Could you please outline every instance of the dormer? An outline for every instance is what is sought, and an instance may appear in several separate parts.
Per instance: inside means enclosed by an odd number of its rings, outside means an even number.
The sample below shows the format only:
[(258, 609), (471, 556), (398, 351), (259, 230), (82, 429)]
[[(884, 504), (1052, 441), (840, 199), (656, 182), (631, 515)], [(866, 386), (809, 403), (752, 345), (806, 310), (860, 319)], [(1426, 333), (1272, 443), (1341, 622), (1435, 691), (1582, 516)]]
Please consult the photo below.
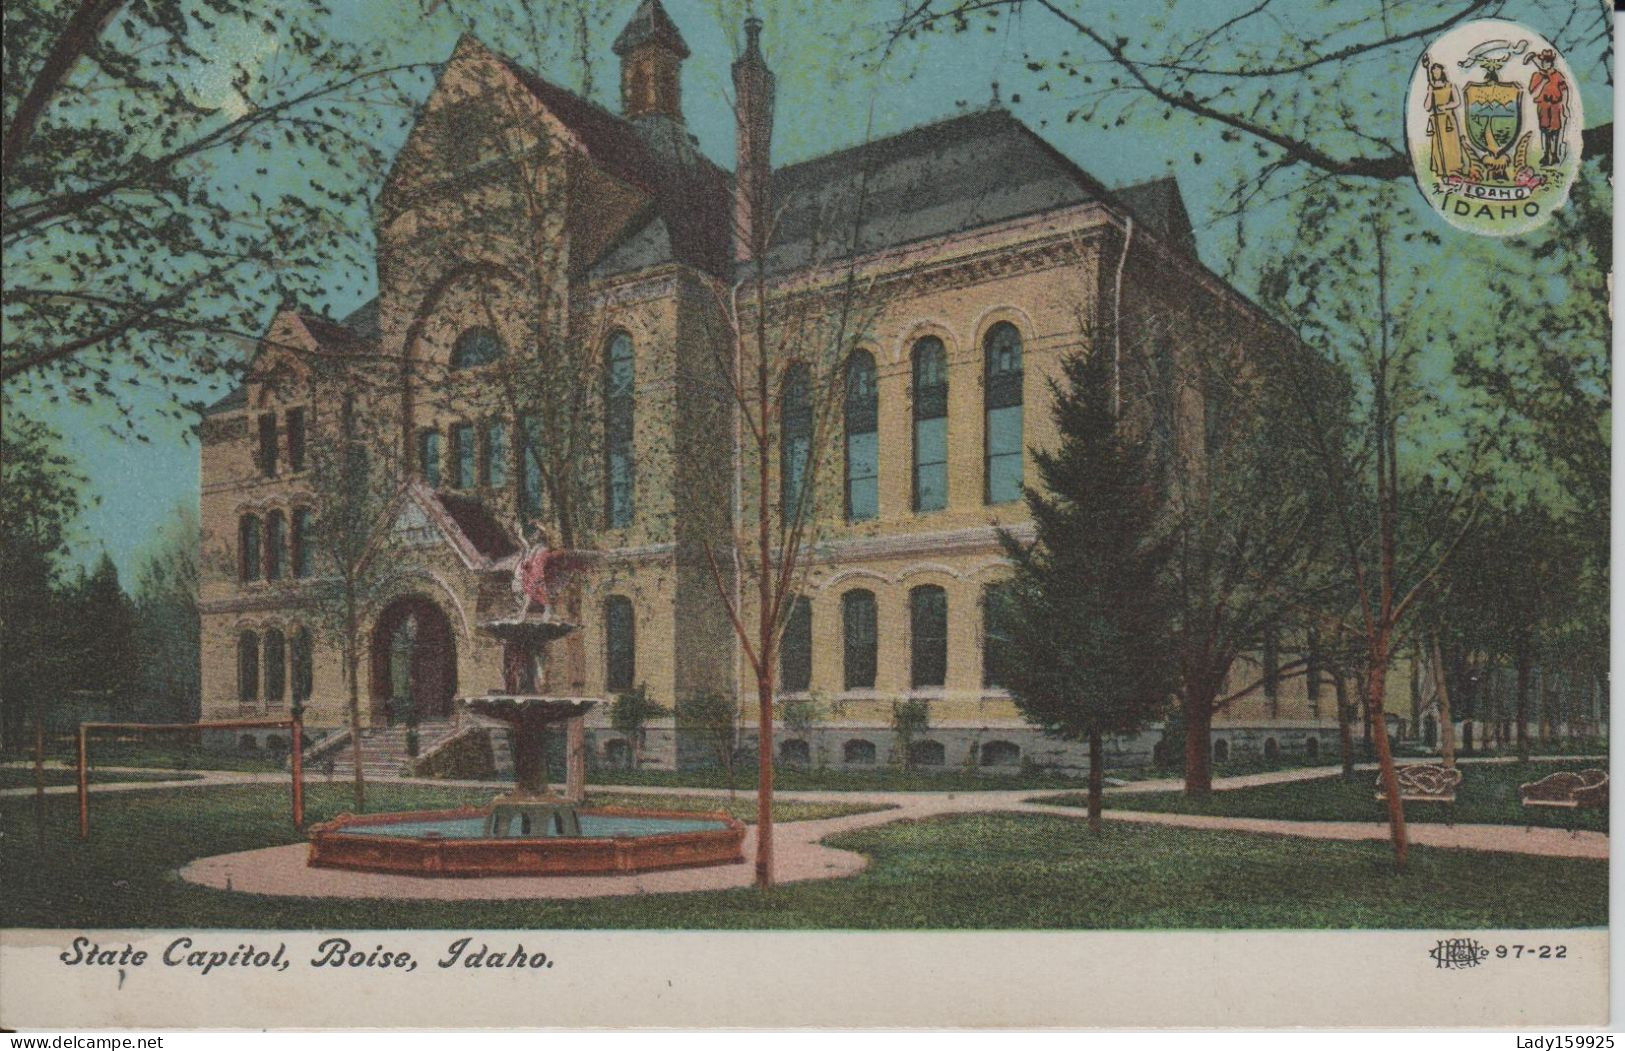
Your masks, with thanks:
[(621, 60), (622, 115), (632, 120), (651, 115), (664, 116), (680, 124), (683, 120), (680, 84), (682, 62), (691, 52), (659, 0), (643, 0), (613, 45), (613, 51)]

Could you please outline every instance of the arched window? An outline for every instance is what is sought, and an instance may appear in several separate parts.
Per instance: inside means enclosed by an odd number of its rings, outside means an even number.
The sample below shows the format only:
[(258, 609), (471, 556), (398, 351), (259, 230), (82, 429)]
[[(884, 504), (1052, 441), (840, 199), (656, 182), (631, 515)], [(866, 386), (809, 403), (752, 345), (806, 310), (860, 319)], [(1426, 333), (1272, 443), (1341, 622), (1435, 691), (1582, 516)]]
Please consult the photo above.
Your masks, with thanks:
[(810, 763), (811, 754), (809, 744), (806, 740), (798, 739), (788, 739), (780, 742), (779, 761), (787, 765), (805, 766)]
[(785, 627), (780, 650), (780, 686), (782, 691), (791, 693), (804, 692), (810, 688), (812, 635), (811, 606), (810, 600), (804, 597), (797, 597), (793, 603)]
[(283, 701), (286, 683), (286, 650), (285, 637), (280, 630), (273, 629), (266, 632), (263, 646), (265, 699), (268, 705), (280, 705)]
[(786, 368), (781, 393), (781, 445), (780, 450), (781, 514), (786, 523), (795, 522), (804, 514), (810, 515), (810, 511), (802, 506), (807, 480), (806, 474), (810, 458), (812, 430), (812, 418), (809, 371), (805, 364), (795, 363)]
[(453, 346), (451, 363), (453, 369), (472, 368), (492, 363), (505, 356), (505, 346), (500, 336), (492, 329), (481, 325), (464, 330), (457, 338)]
[(940, 586), (923, 585), (910, 590), (911, 685), (915, 688), (939, 687), (945, 685), (947, 656), (947, 604), (946, 593)]
[(1223, 739), (1217, 739), (1212, 744), (1213, 762), (1216, 764), (1228, 761), (1230, 749), (1227, 741)]
[(533, 414), (526, 414), (519, 419), (520, 459), (518, 479), (519, 492), (518, 496), (520, 511), (527, 516), (535, 516), (540, 514), (543, 502), (542, 459), (543, 452), (541, 418)]
[(918, 766), (945, 766), (945, 747), (941, 742), (930, 740), (920, 740), (912, 743), (909, 748), (909, 755), (911, 763)]
[(850, 739), (843, 745), (843, 762), (850, 764), (875, 764), (877, 753), (876, 746), (871, 741), (860, 739)]
[(844, 688), (848, 690), (873, 688), (875, 684), (877, 647), (876, 607), (874, 594), (868, 590), (856, 589), (845, 593), (842, 597), (844, 656)]
[(441, 473), (441, 436), (437, 430), (425, 430), (418, 433), (418, 473), (421, 480), (431, 488), (439, 488)]
[(613, 694), (632, 690), (635, 677), (635, 626), (633, 604), (627, 596), (613, 595), (606, 600), (605, 612), (607, 665), (606, 670), (606, 689)]
[(503, 420), (489, 420), (484, 427), (483, 455), (481, 461), (481, 485), (502, 489), (507, 484), (510, 452), (507, 425)]
[(634, 467), (635, 361), (631, 337), (624, 332), (618, 332), (611, 338), (606, 355), (604, 379), (605, 417), (605, 493), (606, 518), (610, 528), (625, 528), (631, 524), (634, 512)]
[(623, 738), (611, 738), (604, 743), (603, 753), (606, 764), (615, 768), (631, 767), (631, 749), (629, 743)]
[(1320, 747), (1320, 743), (1318, 737), (1314, 736), (1309, 736), (1306, 740), (1305, 745), (1307, 757), (1312, 760), (1318, 758)]
[(452, 475), (449, 486), (454, 489), (470, 489), (476, 482), (477, 450), (474, 426), (469, 423), (459, 423), (453, 425), (450, 432), (451, 446), (451, 465)]
[(238, 646), (238, 692), (240, 702), (247, 704), (254, 703), (259, 697), (259, 649), (258, 638), (253, 631), (244, 631), (239, 635)]
[(984, 495), (986, 503), (995, 504), (1019, 500), (1022, 495), (1023, 465), (1023, 348), (1019, 331), (1008, 322), (999, 322), (990, 328), (984, 338), (985, 371), (984, 376), (985, 443)]
[(314, 661), (313, 644), (310, 632), (306, 627), (298, 626), (292, 633), (290, 647), (290, 674), (292, 690), (292, 699), (295, 704), (305, 704), (313, 694), (313, 673)]
[(845, 511), (848, 522), (874, 519), (878, 514), (878, 397), (874, 359), (867, 351), (857, 350), (847, 360), (844, 415), (846, 439)]
[(996, 740), (985, 743), (979, 751), (979, 761), (981, 766), (1013, 766), (1020, 764), (1021, 752), (1020, 747), (1010, 741)]
[(265, 575), (267, 580), (276, 581), (283, 577), (285, 545), (286, 523), (283, 511), (275, 510), (268, 514), (265, 523)]
[(243, 581), (255, 581), (260, 579), (262, 566), (261, 523), (256, 515), (245, 515), (240, 518), (239, 529), (240, 576)]
[(1268, 760), (1274, 760), (1278, 758), (1280, 749), (1277, 741), (1274, 737), (1270, 737), (1265, 740), (1263, 747), (1263, 757)]
[(913, 420), (914, 424), (912, 506), (915, 511), (929, 511), (944, 508), (947, 502), (947, 427), (948, 377), (945, 347), (939, 338), (928, 336), (917, 341), (913, 350), (912, 366), (913, 388)]
[(305, 578), (311, 575), (311, 548), (313, 540), (313, 521), (312, 512), (307, 508), (298, 508), (293, 511), (292, 518), (291, 545), (291, 575), (296, 578)]
[(983, 631), (982, 667), (984, 688), (1001, 688), (1005, 686), (1005, 669), (1009, 667), (1011, 638), (1010, 621), (1013, 615), (1011, 584), (1004, 582), (986, 585), (982, 597)]

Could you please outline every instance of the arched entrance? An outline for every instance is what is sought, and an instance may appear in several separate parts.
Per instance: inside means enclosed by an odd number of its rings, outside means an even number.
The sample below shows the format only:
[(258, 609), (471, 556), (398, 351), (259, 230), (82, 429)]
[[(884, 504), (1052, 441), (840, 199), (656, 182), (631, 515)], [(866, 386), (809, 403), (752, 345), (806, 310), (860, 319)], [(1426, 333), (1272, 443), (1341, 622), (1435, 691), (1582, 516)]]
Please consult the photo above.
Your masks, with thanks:
[(373, 628), (371, 643), (372, 721), (402, 722), (414, 708), (422, 721), (450, 718), (456, 690), (456, 650), (449, 618), (436, 604), (419, 594), (396, 599), (384, 608)]

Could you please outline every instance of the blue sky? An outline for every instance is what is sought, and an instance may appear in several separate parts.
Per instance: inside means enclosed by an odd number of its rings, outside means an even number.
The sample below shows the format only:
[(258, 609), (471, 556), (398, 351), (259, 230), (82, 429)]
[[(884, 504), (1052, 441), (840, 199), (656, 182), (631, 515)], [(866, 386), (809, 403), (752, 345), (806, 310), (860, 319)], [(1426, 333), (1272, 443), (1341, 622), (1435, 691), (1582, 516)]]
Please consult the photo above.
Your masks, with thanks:
[[(1175, 173), (1196, 226), (1203, 261), (1247, 290), (1247, 274), (1272, 241), (1294, 233), (1282, 227), (1288, 201), (1275, 202), (1248, 212), (1245, 248), (1238, 251), (1234, 222), (1214, 219), (1235, 176), (1259, 163), (1248, 142), (1222, 142), (1217, 128), (1176, 113), (1166, 120), (1143, 106), (1123, 127), (1107, 128), (1066, 117), (1078, 100), (1079, 80), (1054, 80), (1059, 90), (1039, 91), (1044, 76), (1027, 70), (1028, 58), (1053, 58), (1077, 40), (1037, 13), (961, 34), (929, 34), (905, 46), (877, 68), (874, 62), (896, 0), (845, 0), (831, 4), (762, 3), (766, 57), (781, 78), (774, 144), (776, 162), (791, 162), (988, 104), (997, 80), (1003, 104), (1109, 187)], [(106, 547), (128, 582), (143, 547), (176, 506), (198, 499), (198, 451), (186, 425), (158, 417), (150, 404), (130, 406), (149, 441), (139, 442), (109, 432), (112, 409), (50, 408), (38, 402), (23, 408), (42, 414), (62, 431), (89, 484), (75, 555), (88, 563)], [(694, 53), (684, 70), (684, 107), (690, 127), (707, 155), (731, 168), (734, 131), (727, 74), (744, 5), (735, 0), (667, 0), (666, 5)], [(443, 3), (424, 19), (401, 18), (408, 6), (359, 0), (329, 0), (336, 14), (332, 32), (386, 43), (401, 61), (443, 61), (464, 27)], [(1122, 3), (1085, 5), (1108, 35), (1121, 33), (1160, 48), (1160, 19), (1178, 20), (1188, 10), (1209, 25), (1241, 3)], [(1370, 72), (1372, 125), (1365, 132), (1404, 148), (1403, 101), (1412, 57), (1395, 56)], [(595, 99), (615, 109), (618, 72), (608, 46), (636, 3), (626, 0), (618, 14), (595, 23)], [(1417, 258), (1418, 271), (1484, 247), (1435, 218), (1413, 187), (1405, 186), (1417, 220), (1441, 235), (1435, 259)], [(1612, 97), (1599, 78), (1581, 80), (1587, 124), (1611, 120)], [(574, 87), (579, 73), (562, 55), (514, 55), (558, 82)], [(1501, 17), (1523, 20), (1538, 30), (1551, 4), (1507, 2)], [(474, 7), (480, 37), (501, 50), (507, 37), (489, 8)], [(315, 306), (339, 317), (370, 296), (371, 275), (365, 275), (362, 294)], [(237, 53), (269, 52), (274, 42), (244, 38)], [(196, 75), (205, 86), (216, 72), (205, 68)], [(1304, 2), (1305, 13), (1322, 10), (1318, 4)]]

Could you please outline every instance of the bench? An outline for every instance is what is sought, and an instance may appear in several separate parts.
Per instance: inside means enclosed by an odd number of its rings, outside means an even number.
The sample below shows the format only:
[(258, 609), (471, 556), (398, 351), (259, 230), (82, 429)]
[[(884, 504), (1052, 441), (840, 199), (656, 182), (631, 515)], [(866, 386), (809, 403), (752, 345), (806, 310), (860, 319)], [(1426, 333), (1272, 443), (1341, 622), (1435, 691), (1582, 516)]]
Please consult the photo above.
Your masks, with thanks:
[[(1405, 802), (1436, 802), (1454, 804), (1456, 797), (1456, 790), (1462, 779), (1461, 770), (1423, 763), (1397, 767), (1396, 778), (1401, 800)], [(1387, 797), (1379, 774), (1375, 799), (1385, 802)]]
[(1608, 805), (1609, 775), (1601, 769), (1588, 769), (1579, 772), (1559, 771), (1537, 781), (1520, 785), (1520, 800), (1524, 807), (1553, 807), (1575, 809), (1591, 807), (1603, 807)]

